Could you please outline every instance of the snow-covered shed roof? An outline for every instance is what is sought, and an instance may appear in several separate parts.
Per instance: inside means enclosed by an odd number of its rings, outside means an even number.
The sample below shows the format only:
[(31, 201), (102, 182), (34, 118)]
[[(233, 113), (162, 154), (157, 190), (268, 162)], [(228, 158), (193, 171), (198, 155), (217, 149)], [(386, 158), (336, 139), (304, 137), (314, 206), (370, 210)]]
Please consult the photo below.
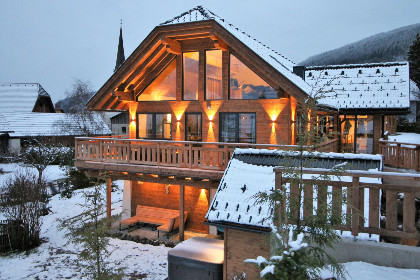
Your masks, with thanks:
[(32, 112), (36, 104), (37, 100), (41, 97), (45, 97), (50, 98), (50, 96), (43, 88), (39, 83), (0, 83), (0, 112), (19, 112), (26, 113)]
[(321, 66), (307, 67), (305, 71), (305, 79), (308, 84), (314, 88), (313, 92), (315, 93), (321, 89), (325, 94), (319, 99), (319, 103), (345, 110), (365, 109), (396, 109), (403, 110), (408, 108), (410, 104), (409, 81), (409, 66), (407, 62), (392, 62), (388, 63), (364, 64)]
[[(10, 137), (25, 137), (48, 136), (77, 136), (85, 134), (81, 126), (77, 126), (77, 122), (71, 114), (49, 113), (10, 113), (6, 112), (1, 114), (0, 123), (0, 133), (8, 133)], [(92, 113), (92, 119), (85, 119), (90, 132), (93, 131), (95, 135), (108, 135), (112, 133), (111, 131), (102, 119), (97, 113)]]
[[(274, 150), (236, 149), (235, 150), (222, 178), (218, 188), (207, 213), (206, 218), (210, 223), (230, 225), (235, 224), (238, 226), (265, 228), (269, 227), (269, 218), (272, 210), (269, 203), (256, 204), (253, 196), (259, 192), (268, 192), (275, 189), (275, 175), (273, 168), (278, 165), (273, 159), (282, 159), (286, 154), (293, 156), (294, 152)], [(382, 161), (382, 157), (378, 155), (331, 153), (317, 153), (317, 160), (321, 167), (333, 164), (348, 162), (353, 170), (366, 170), (366, 168), (377, 166), (381, 171)], [(339, 179), (349, 182), (352, 178), (343, 176)], [(364, 181), (363, 177), (360, 181)]]
[(284, 76), (305, 92), (309, 94), (311, 89), (307, 83), (299, 76), (293, 73), (293, 68), (296, 64), (281, 54), (275, 51), (225, 20), (203, 6), (198, 6), (194, 8), (160, 24), (161, 25), (167, 25), (201, 21), (210, 20), (214, 20), (239, 40), (263, 59)]

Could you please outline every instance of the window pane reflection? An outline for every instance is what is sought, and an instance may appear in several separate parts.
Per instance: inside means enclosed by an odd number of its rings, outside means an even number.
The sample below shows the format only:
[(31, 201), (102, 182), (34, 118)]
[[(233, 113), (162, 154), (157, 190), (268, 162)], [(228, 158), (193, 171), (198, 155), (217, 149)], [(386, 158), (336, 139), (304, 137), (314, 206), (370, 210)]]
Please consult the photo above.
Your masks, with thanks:
[(159, 139), (171, 139), (171, 114), (156, 114), (153, 113), (149, 114), (138, 114), (138, 138)]
[(206, 100), (218, 99), (222, 99), (222, 50), (210, 50), (206, 52)]
[(220, 113), (220, 141), (223, 142), (249, 143), (256, 143), (255, 122), (255, 113)]
[(273, 99), (278, 98), (276, 91), (237, 58), (231, 54), (230, 57), (230, 99)]
[(202, 122), (201, 118), (201, 114), (197, 113), (186, 113), (186, 140), (189, 141), (201, 141), (202, 139), (202, 131), (201, 126)]
[(357, 118), (357, 127), (356, 152), (359, 153), (372, 153), (373, 151), (373, 116), (369, 116), (363, 115), (365, 116), (358, 115)]
[(198, 100), (198, 81), (199, 75), (198, 77), (199, 69), (199, 52), (188, 52), (183, 54), (183, 86), (184, 84), (183, 99), (186, 100)]
[(148, 87), (142, 92), (138, 98), (138, 101), (151, 101), (172, 100), (176, 100), (176, 61), (174, 60), (166, 67)]

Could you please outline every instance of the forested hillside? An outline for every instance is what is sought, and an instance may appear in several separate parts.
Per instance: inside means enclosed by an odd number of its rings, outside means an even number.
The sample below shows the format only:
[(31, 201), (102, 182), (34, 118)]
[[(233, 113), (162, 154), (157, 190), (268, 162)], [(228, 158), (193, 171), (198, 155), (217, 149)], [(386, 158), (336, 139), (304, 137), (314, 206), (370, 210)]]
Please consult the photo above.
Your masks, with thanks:
[(420, 33), (420, 23), (403, 27), (386, 32), (380, 33), (342, 47), (316, 55), (310, 57), (298, 64), (307, 66), (324, 65), (359, 63), (384, 62), (393, 61), (403, 61), (407, 60), (407, 51), (415, 38), (417, 33)]

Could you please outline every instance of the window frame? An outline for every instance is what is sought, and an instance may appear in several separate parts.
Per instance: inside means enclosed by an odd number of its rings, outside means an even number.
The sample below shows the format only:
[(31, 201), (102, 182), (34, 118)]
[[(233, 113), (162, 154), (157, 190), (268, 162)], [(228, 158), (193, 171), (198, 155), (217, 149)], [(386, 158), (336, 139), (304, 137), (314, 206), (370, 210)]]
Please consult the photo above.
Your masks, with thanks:
[[(225, 99), (223, 97), (224, 94), (223, 89), (224, 80), (223, 75), (223, 50), (215, 49), (205, 49), (204, 52), (204, 66), (205, 64), (204, 71), (204, 100), (210, 100), (208, 101), (215, 100), (221, 100)], [(207, 51), (216, 51), (214, 50), (221, 51), (222, 57), (222, 68), (221, 84), (222, 88), (221, 93), (221, 98), (217, 99), (211, 99), (207, 98)], [(228, 74), (230, 78), (230, 72)], [(230, 69), (228, 70), (230, 71)]]
[[(228, 100), (265, 100), (263, 99), (272, 100), (277, 100), (282, 99), (279, 97), (279, 93), (275, 90), (273, 86), (272, 86), (263, 78), (259, 75), (250, 67), (239, 58), (235, 54), (230, 51), (228, 53), (229, 56), (228, 61), (228, 86)], [(243, 64), (250, 70), (258, 77), (266, 83), (270, 87), (276, 92), (277, 96), (277, 98), (269, 98), (259, 99), (261, 98), (253, 99), (235, 99), (231, 98), (231, 56), (233, 56), (239, 61)]]
[[(189, 112), (184, 114), (186, 115), (184, 116), (185, 120), (185, 141), (189, 141), (202, 142), (203, 137), (202, 133), (203, 129), (202, 126), (203, 122), (202, 113), (198, 112)], [(188, 116), (190, 116), (191, 115), (199, 115), (200, 117), (200, 140), (188, 140), (187, 134), (188, 136), (188, 129), (187, 131), (188, 125)]]
[[(222, 125), (222, 121), (223, 115), (235, 115), (236, 122), (235, 133), (235, 141), (233, 142), (226, 142), (229, 143), (239, 143), (252, 144), (256, 144), (257, 128), (257, 122), (256, 118), (257, 116), (256, 112), (219, 112), (219, 142), (222, 142), (222, 129), (221, 131)], [(240, 114), (250, 114), (254, 115), (254, 122), (255, 120), (254, 127), (255, 127), (254, 132), (254, 138), (253, 136), (254, 141), (250, 143), (244, 142), (239, 142), (239, 118)]]
[[(154, 112), (152, 113), (137, 113), (136, 124), (136, 139), (156, 140), (172, 140), (172, 115), (171, 113), (159, 112)], [(171, 115), (170, 132), (170, 138), (156, 138), (156, 115)], [(152, 115), (152, 137), (139, 137), (139, 115)]]
[[(200, 51), (198, 50), (196, 51), (186, 51), (181, 53), (181, 57), (182, 83), (182, 101), (197, 101), (199, 100), (200, 84)], [(194, 53), (194, 52), (198, 53), (198, 63), (197, 82), (197, 99), (185, 99), (185, 85), (184, 80), (185, 76), (184, 65), (184, 54), (187, 53)]]

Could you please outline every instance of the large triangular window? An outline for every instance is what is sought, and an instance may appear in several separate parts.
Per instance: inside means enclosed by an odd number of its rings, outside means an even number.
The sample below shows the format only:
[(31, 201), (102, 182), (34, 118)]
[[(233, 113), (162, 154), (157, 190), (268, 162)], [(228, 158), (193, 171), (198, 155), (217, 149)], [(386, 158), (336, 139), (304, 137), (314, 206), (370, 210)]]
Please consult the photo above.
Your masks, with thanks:
[(173, 60), (143, 91), (138, 97), (138, 101), (167, 101), (176, 100), (176, 60)]
[(273, 99), (278, 98), (277, 92), (266, 82), (256, 74), (248, 67), (232, 54), (230, 56), (230, 99)]

